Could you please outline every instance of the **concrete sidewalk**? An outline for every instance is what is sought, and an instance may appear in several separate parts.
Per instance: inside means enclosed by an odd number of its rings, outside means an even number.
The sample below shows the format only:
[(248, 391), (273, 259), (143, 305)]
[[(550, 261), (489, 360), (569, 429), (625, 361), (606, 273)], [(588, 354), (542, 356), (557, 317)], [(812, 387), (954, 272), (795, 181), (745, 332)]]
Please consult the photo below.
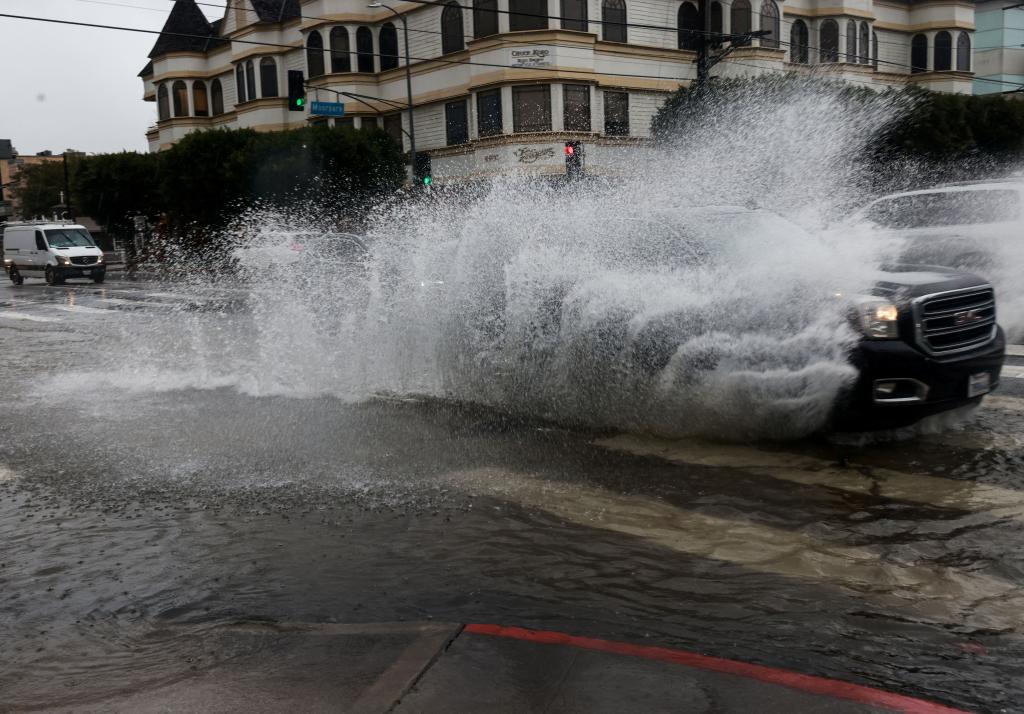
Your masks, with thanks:
[(577, 712), (597, 713), (648, 712), (793, 714), (807, 712), (846, 714), (900, 711), (921, 714), (953, 714), (954, 709), (861, 686), (681, 651), (500, 626), (427, 623), (385, 623), (361, 625), (243, 624), (213, 628), (202, 633), (197, 647), (224, 653), (215, 666), (137, 691), (120, 691), (91, 702), (52, 702), (47, 711), (74, 712), (204, 712), (260, 714), (274, 712), (336, 712), (409, 714), (415, 712)]

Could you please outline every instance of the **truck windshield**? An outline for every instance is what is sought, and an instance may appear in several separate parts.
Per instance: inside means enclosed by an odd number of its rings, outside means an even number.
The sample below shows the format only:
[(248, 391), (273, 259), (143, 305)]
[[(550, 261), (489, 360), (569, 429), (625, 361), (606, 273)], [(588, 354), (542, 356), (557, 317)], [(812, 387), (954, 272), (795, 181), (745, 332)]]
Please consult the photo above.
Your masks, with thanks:
[(1021, 215), (1020, 194), (1011, 190), (969, 190), (905, 195), (879, 201), (867, 208), (866, 219), (884, 228), (901, 229), (1008, 222), (1019, 219)]
[(88, 232), (82, 229), (66, 228), (68, 229), (55, 229), (45, 231), (47, 240), (50, 246), (54, 248), (85, 247), (97, 247)]

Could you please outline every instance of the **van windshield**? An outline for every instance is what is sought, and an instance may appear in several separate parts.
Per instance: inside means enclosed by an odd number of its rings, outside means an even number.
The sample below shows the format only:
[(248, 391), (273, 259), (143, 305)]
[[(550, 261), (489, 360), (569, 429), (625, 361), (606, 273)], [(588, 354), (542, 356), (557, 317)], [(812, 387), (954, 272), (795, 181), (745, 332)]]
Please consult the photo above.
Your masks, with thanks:
[(97, 247), (88, 232), (82, 229), (66, 228), (68, 229), (54, 229), (45, 231), (48, 244), (54, 248), (85, 247)]
[(885, 228), (900, 229), (1006, 222), (1019, 219), (1021, 214), (1020, 195), (1014, 190), (974, 190), (930, 193), (905, 195), (879, 201), (868, 208), (866, 218), (870, 221)]

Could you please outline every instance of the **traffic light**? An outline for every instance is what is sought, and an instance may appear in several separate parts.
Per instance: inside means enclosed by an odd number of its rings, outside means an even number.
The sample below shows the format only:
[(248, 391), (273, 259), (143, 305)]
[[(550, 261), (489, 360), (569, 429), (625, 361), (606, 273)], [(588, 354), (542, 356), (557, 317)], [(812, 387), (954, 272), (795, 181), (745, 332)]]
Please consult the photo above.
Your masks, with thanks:
[(567, 178), (572, 179), (578, 179), (584, 177), (584, 166), (585, 150), (582, 142), (577, 141), (565, 142), (564, 154), (565, 152), (566, 174)]
[(431, 158), (429, 154), (417, 152), (414, 162), (414, 183), (420, 183), (425, 186), (430, 186), (433, 182), (432, 175)]
[(288, 105), (289, 111), (305, 111), (306, 105), (304, 75), (301, 70), (288, 70)]

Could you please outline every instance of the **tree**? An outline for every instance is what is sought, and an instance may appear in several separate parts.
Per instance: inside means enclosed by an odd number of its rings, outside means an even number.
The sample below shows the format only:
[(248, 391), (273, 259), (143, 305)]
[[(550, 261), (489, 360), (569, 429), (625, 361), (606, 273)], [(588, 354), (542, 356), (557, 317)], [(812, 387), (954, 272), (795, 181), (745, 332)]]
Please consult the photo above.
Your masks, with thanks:
[(61, 193), (64, 189), (64, 169), (61, 161), (47, 161), (42, 163), (26, 165), (19, 172), (12, 188), (12, 195), (20, 204), (21, 218), (29, 219), (34, 217), (51, 215), (53, 207), (61, 203)]
[(159, 156), (155, 154), (142, 154), (130, 152), (90, 156), (81, 161), (72, 179), (72, 191), (78, 213), (89, 216), (105, 227), (109, 233), (127, 233), (132, 229), (132, 216), (139, 215), (154, 217), (163, 211), (164, 204), (159, 189)]

